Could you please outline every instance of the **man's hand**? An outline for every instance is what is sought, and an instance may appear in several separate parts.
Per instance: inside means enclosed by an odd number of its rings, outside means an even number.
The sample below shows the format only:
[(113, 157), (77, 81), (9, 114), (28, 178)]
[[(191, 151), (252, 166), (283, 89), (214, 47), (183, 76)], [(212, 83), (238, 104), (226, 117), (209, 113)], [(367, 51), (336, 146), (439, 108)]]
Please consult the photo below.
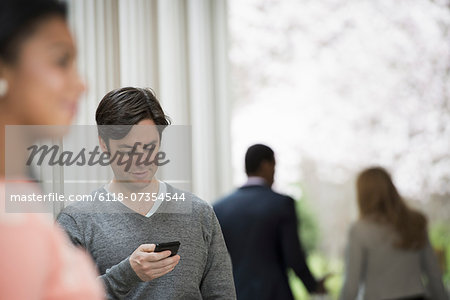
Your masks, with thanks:
[(142, 244), (132, 253), (129, 259), (131, 267), (141, 280), (145, 281), (149, 281), (155, 279), (164, 275), (172, 271), (178, 263), (180, 259), (180, 255), (176, 255), (172, 257), (169, 257), (171, 253), (169, 250), (161, 252), (154, 252), (155, 244)]

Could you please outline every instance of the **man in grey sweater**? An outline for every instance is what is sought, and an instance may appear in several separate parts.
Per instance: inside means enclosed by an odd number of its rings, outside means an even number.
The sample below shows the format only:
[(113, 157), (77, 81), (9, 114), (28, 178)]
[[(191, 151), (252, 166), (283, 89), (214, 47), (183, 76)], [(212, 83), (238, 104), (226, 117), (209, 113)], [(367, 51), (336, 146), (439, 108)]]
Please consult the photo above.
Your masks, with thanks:
[[(91, 254), (97, 265), (108, 294), (108, 299), (236, 299), (230, 260), (218, 221), (211, 206), (191, 193), (185, 192), (157, 179), (154, 175), (158, 167), (157, 162), (149, 165), (136, 163), (135, 156), (147, 152), (155, 158), (155, 148), (159, 149), (162, 131), (169, 123), (157, 99), (149, 90), (136, 88), (122, 88), (108, 93), (101, 101), (96, 113), (97, 125), (149, 125), (144, 131), (136, 129), (141, 126), (129, 126), (128, 129), (112, 133), (99, 127), (99, 139), (102, 150), (112, 155), (116, 153), (126, 153), (133, 162), (132, 166), (113, 162), (110, 165), (114, 173), (114, 179), (108, 184), (93, 192), (94, 202), (81, 202), (65, 207), (56, 220), (66, 231), (75, 245), (82, 246)], [(155, 252), (155, 243), (181, 241), (178, 255), (171, 256), (171, 251)], [(130, 201), (143, 196), (153, 201)]]

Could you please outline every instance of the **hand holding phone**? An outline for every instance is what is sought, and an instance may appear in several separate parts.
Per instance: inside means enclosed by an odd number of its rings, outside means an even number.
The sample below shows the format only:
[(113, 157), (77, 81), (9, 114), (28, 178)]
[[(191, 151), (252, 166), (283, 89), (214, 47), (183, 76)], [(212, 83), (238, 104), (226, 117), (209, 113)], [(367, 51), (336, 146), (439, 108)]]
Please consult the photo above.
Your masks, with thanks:
[[(170, 243), (160, 243), (157, 249), (155, 244), (142, 244), (133, 252), (129, 258), (129, 260), (131, 267), (138, 277), (143, 281), (149, 281), (162, 276), (172, 271), (178, 263), (180, 259), (180, 255), (174, 255), (177, 253), (180, 242), (174, 242)], [(169, 252), (161, 252), (161, 251), (169, 250), (171, 255), (169, 257)]]
[(179, 249), (180, 243), (179, 241), (175, 241), (173, 242), (161, 243), (157, 243), (155, 248), (154, 252), (160, 252), (164, 251), (169, 250), (171, 251), (171, 255), (169, 257), (175, 256), (177, 253)]

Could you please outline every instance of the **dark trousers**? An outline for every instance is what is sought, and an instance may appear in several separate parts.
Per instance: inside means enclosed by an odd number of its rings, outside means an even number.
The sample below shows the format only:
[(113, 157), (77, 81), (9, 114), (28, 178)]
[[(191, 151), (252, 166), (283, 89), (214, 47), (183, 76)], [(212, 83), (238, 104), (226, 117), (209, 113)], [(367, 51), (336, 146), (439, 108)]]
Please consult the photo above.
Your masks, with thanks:
[(422, 295), (416, 295), (418, 296), (413, 296), (404, 298), (394, 299), (397, 300), (428, 300)]

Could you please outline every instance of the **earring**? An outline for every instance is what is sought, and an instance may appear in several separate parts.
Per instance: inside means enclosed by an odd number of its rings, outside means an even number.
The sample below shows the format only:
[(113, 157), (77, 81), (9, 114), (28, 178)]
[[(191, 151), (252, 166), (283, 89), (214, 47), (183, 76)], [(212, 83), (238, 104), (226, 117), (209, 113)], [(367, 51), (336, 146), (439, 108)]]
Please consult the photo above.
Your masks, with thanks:
[(6, 79), (0, 79), (0, 97), (4, 97), (7, 94), (8, 90), (8, 83)]

